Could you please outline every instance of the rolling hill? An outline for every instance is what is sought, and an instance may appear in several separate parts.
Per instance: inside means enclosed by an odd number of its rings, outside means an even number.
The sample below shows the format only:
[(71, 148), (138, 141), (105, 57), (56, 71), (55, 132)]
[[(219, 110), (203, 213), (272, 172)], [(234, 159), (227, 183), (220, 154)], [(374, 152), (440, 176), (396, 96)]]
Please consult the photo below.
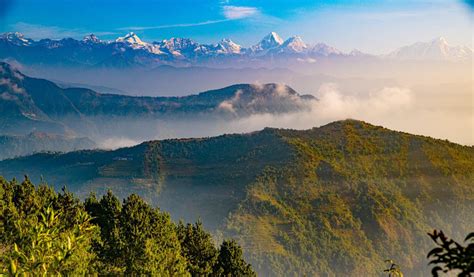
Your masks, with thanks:
[(89, 150), (61, 154), (55, 153), (42, 153), (0, 162), (0, 176), (21, 178), (26, 173), (35, 181), (41, 177), (58, 188), (66, 184), (69, 189), (83, 196), (92, 191), (102, 193), (109, 189), (122, 196), (135, 192), (169, 212), (175, 220), (182, 218), (189, 222), (200, 218), (213, 233), (237, 238), (245, 250), (247, 258), (262, 276), (353, 276), (376, 275), (382, 272), (385, 259), (390, 258), (398, 262), (407, 276), (424, 276), (428, 271), (426, 254), (432, 245), (426, 233), (434, 228), (442, 229), (457, 239), (474, 228), (474, 148), (435, 139), (393, 131), (356, 120), (346, 120), (303, 131), (268, 128), (258, 132), (197, 139), (178, 139), (146, 142), (136, 146), (113, 151)]

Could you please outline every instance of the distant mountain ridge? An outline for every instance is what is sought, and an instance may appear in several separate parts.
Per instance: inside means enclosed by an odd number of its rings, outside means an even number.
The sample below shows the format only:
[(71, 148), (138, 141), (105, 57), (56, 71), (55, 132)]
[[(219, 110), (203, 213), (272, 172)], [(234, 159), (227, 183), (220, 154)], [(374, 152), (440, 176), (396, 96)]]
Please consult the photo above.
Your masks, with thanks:
[(66, 152), (84, 149), (95, 149), (97, 146), (94, 142), (87, 138), (68, 137), (38, 132), (34, 132), (23, 136), (12, 136), (0, 135), (0, 160), (7, 159), (39, 152), (51, 151), (54, 152)]
[(449, 44), (447, 40), (443, 37), (439, 37), (429, 42), (420, 42), (407, 46), (402, 47), (388, 54), (387, 57), (391, 59), (406, 60), (427, 60), (444, 61), (442, 60), (459, 61), (467, 60), (472, 58), (473, 50), (466, 46), (453, 46)]
[(467, 61), (472, 57), (472, 51), (469, 47), (451, 46), (444, 40), (439, 42), (437, 46), (433, 47), (432, 43), (419, 43), (401, 48), (387, 55), (377, 56), (364, 53), (357, 50), (346, 53), (324, 43), (318, 43), (314, 45), (307, 45), (300, 36), (293, 36), (285, 40), (273, 31), (256, 44), (247, 48), (240, 45), (227, 38), (213, 44), (202, 44), (188, 38), (173, 38), (166, 40), (151, 42), (146, 42), (140, 39), (135, 33), (131, 32), (112, 41), (101, 40), (93, 34), (87, 36), (82, 40), (67, 38), (59, 40), (43, 39), (37, 41), (27, 38), (22, 33), (5, 33), (0, 36), (0, 58), (7, 59), (13, 59), (26, 64), (41, 64), (98, 67), (155, 67), (161, 65), (187, 66), (194, 65), (267, 65), (276, 60), (281, 60), (303, 63), (311, 63), (319, 59), (336, 58), (342, 58), (347, 59), (364, 57), (373, 59), (382, 58), (419, 60)]
[(37, 79), (26, 76), (6, 63), (0, 63), (0, 107), (3, 112), (0, 116), (0, 130), (7, 134), (26, 134), (35, 130), (64, 134), (92, 124), (98, 118), (108, 125), (113, 118), (120, 118), (126, 120), (151, 119), (170, 120), (203, 118), (207, 120), (214, 118), (240, 118), (255, 114), (278, 114), (299, 111), (306, 108), (311, 101), (315, 101), (315, 97), (308, 95), (300, 95), (288, 86), (276, 84), (265, 84), (259, 85), (243, 84), (233, 85), (225, 88), (203, 92), (198, 94), (180, 97), (138, 97), (113, 94), (101, 94), (89, 89), (79, 88), (61, 88), (52, 82), (42, 79)]

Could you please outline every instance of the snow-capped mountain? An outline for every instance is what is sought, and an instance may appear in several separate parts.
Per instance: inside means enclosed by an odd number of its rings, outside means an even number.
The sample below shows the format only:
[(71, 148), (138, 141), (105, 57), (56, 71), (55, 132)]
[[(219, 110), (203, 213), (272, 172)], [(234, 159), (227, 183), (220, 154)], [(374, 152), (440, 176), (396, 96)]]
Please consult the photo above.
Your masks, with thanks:
[(269, 50), (281, 46), (284, 42), (282, 38), (276, 33), (275, 32), (271, 32), (271, 33), (267, 35), (257, 44), (251, 47), (252, 52), (260, 52)]
[(339, 50), (333, 47), (323, 43), (317, 43), (317, 44), (313, 46), (310, 50), (311, 53), (316, 55), (323, 56), (327, 57), (333, 55), (343, 55), (343, 53)]
[(129, 33), (123, 37), (120, 37), (115, 40), (117, 42), (124, 42), (129, 44), (134, 45), (148, 46), (149, 44), (142, 41), (135, 33), (131, 32)]
[(296, 36), (294, 36), (289, 38), (279, 47), (278, 48), (280, 53), (287, 53), (291, 54), (296, 53), (303, 53), (307, 51), (308, 47), (301, 38), (302, 37)]
[(157, 47), (164, 53), (166, 53), (174, 57), (181, 57), (181, 58), (193, 55), (198, 51), (199, 45), (198, 43), (191, 39), (185, 38), (172, 38), (168, 40), (163, 40), (160, 42), (154, 42), (153, 45)]
[(224, 38), (226, 39), (222, 39), (216, 46), (217, 46), (217, 50), (216, 51), (220, 54), (241, 54), (241, 52), (243, 48), (242, 46), (237, 44), (230, 39)]
[(30, 39), (25, 38), (24, 35), (18, 32), (11, 32), (9, 33), (5, 33), (0, 35), (0, 40), (2, 40), (10, 42), (12, 44), (19, 46), (27, 46), (31, 45), (34, 41)]
[(345, 53), (333, 47), (323, 43), (319, 43), (311, 45), (305, 43), (301, 37), (293, 36), (285, 40), (273, 31), (267, 35), (255, 45), (246, 48), (227, 38), (213, 44), (202, 44), (188, 38), (173, 38), (149, 43), (144, 41), (136, 34), (132, 32), (111, 41), (101, 40), (93, 34), (86, 36), (81, 40), (67, 38), (59, 40), (45, 39), (37, 41), (30, 39), (19, 33), (5, 33), (0, 36), (0, 59), (14, 59), (21, 63), (51, 65), (57, 64), (102, 67), (154, 67), (162, 65), (184, 66), (197, 65), (213, 66), (211, 65), (228, 66), (229, 62), (233, 66), (271, 66), (277, 63), (283, 64), (294, 63), (314, 63), (324, 59), (331, 59), (336, 56), (347, 59), (356, 58), (411, 60), (428, 60), (461, 61), (469, 60), (473, 53), (470, 47), (449, 45), (444, 38), (439, 38), (429, 42), (421, 42), (408, 46), (403, 47), (387, 55), (375, 56), (356, 51)]
[(444, 37), (440, 37), (428, 42), (418, 42), (414, 44), (407, 46), (402, 47), (388, 54), (387, 57), (392, 59), (407, 60), (425, 60), (458, 61), (471, 59), (473, 54), (473, 50), (466, 46), (454, 46), (450, 45)]
[(89, 34), (91, 35), (88, 35), (83, 38), (83, 42), (90, 43), (98, 43), (102, 42), (98, 37), (93, 34)]

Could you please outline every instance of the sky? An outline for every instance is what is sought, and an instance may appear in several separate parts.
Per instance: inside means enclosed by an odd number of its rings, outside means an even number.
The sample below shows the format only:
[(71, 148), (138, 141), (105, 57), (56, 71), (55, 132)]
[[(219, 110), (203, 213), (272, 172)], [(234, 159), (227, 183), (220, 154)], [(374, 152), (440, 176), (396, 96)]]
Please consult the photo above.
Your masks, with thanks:
[(277, 32), (284, 38), (295, 35), (301, 36), (305, 42), (312, 44), (319, 42), (325, 42), (344, 51), (356, 49), (375, 54), (382, 54), (401, 46), (442, 36), (454, 45), (472, 45), (474, 15), (471, 1), (437, 0), (408, 1), (404, 0), (375, 1), (331, 0), (322, 1), (296, 0), (292, 1), (274, 0), (94, 0), (0, 0), (0, 32), (18, 31), (33, 39), (48, 38), (58, 39), (65, 37), (81, 38), (87, 34), (93, 33), (103, 39), (113, 39), (132, 31), (146, 41), (156, 41), (173, 37), (189, 37), (203, 43), (212, 43), (224, 38), (229, 38), (246, 47), (254, 44), (271, 31)]

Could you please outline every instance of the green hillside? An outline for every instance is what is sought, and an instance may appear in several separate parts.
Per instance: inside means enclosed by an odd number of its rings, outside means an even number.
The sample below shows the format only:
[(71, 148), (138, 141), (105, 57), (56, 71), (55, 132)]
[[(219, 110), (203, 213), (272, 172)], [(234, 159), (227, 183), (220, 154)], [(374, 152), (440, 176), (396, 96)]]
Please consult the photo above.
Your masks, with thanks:
[(432, 246), (426, 233), (435, 228), (442, 229), (459, 240), (474, 227), (474, 148), (434, 139), (394, 131), (353, 120), (347, 120), (304, 131), (269, 129), (245, 135), (228, 135), (203, 139), (171, 140), (147, 142), (135, 147), (109, 151), (82, 151), (63, 154), (41, 154), (0, 162), (0, 175), (10, 178), (29, 174), (34, 181), (42, 177), (57, 188), (65, 184), (72, 190), (84, 196), (90, 191), (104, 192), (108, 187), (122, 197), (132, 192), (138, 193), (170, 213), (174, 219), (182, 218), (188, 221), (196, 221), (199, 217), (213, 233), (237, 238), (254, 269), (261, 274), (272, 276), (348, 276), (375, 275), (383, 270), (385, 259), (390, 258), (398, 262), (407, 276), (423, 276), (428, 272), (426, 254)]

